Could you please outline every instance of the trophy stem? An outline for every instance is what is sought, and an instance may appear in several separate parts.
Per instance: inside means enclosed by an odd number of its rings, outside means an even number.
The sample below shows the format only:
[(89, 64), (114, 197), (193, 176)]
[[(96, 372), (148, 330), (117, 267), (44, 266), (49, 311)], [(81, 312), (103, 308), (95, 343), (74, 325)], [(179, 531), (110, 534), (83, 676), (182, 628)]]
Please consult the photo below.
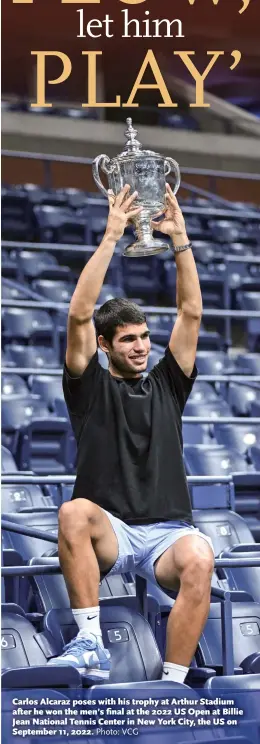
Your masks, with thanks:
[(150, 210), (144, 208), (140, 214), (134, 219), (135, 229), (135, 233), (137, 238), (136, 242), (126, 247), (124, 251), (123, 255), (127, 257), (137, 257), (157, 254), (168, 249), (169, 247), (166, 241), (162, 239), (155, 239), (153, 236), (153, 230), (151, 226), (151, 220), (152, 214)]

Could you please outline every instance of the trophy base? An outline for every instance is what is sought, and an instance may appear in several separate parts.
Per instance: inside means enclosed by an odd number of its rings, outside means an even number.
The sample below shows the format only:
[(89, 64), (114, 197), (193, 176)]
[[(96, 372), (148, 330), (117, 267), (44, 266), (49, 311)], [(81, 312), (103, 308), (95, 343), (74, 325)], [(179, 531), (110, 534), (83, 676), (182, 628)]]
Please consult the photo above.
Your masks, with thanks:
[(169, 249), (169, 244), (159, 239), (155, 239), (151, 238), (150, 241), (138, 240), (125, 248), (123, 255), (127, 257), (137, 257), (154, 255)]

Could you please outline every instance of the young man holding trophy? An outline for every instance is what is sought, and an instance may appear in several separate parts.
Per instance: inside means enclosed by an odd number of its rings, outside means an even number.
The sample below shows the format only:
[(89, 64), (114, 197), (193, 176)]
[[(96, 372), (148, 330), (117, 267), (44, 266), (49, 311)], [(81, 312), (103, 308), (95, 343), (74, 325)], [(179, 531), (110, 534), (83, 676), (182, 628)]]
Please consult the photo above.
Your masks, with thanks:
[[(100, 576), (133, 571), (163, 588), (179, 592), (168, 619), (165, 660), (162, 679), (180, 682), (184, 681), (209, 612), (211, 580), (214, 564), (214, 554), (210, 539), (194, 527), (182, 451), (181, 415), (197, 375), (195, 359), (202, 308), (202, 301), (198, 275), (183, 216), (174, 193), (164, 179), (164, 193), (151, 202), (146, 194), (154, 193), (162, 176), (160, 156), (141, 149), (132, 127), (127, 149), (110, 168), (114, 178), (113, 189), (108, 192), (109, 215), (103, 240), (82, 271), (69, 307), (67, 349), (63, 381), (65, 397), (78, 446), (77, 476), (71, 502), (62, 504), (59, 514), (59, 557), (78, 631), (77, 637), (66, 646), (63, 654), (48, 663), (62, 665), (72, 664), (88, 681), (101, 682), (109, 679), (110, 655), (103, 645), (100, 626), (99, 593)], [(177, 269), (177, 316), (165, 355), (144, 378), (150, 348), (149, 327), (141, 307), (126, 299), (110, 299), (94, 314), (94, 310), (117, 243), (130, 220), (135, 222), (138, 240), (136, 245), (137, 256), (164, 251), (163, 235), (170, 237)], [(97, 341), (99, 346), (108, 355), (109, 369), (104, 370), (98, 362)], [(152, 239), (152, 227), (162, 233), (162, 241)], [(150, 219), (158, 210), (162, 214), (159, 223)], [(138, 193), (133, 188), (133, 176), (138, 173)], [(122, 187), (122, 173), (131, 177)], [(152, 174), (157, 185), (152, 184)]]

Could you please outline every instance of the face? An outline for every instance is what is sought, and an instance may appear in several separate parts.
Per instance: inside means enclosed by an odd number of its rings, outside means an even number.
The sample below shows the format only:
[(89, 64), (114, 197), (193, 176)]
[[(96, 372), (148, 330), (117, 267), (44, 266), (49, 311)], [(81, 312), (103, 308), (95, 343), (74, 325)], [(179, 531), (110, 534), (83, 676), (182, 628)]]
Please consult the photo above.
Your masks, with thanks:
[(146, 322), (139, 325), (131, 324), (124, 326), (118, 326), (111, 344), (105, 340), (101, 335), (98, 340), (101, 348), (109, 354), (109, 369), (112, 375), (123, 377), (138, 377), (146, 370), (148, 357), (151, 348), (150, 335)]

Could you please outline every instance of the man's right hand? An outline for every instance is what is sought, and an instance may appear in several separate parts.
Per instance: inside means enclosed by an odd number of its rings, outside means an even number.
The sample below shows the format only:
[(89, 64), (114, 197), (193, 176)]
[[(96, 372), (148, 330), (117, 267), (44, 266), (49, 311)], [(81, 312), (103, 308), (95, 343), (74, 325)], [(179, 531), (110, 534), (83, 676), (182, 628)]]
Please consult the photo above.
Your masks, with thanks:
[(134, 201), (139, 193), (136, 191), (130, 196), (128, 196), (130, 185), (126, 184), (116, 197), (110, 189), (108, 192), (109, 208), (109, 212), (105, 236), (117, 242), (122, 236), (127, 225), (130, 220), (141, 212), (142, 207), (138, 207), (132, 208)]

